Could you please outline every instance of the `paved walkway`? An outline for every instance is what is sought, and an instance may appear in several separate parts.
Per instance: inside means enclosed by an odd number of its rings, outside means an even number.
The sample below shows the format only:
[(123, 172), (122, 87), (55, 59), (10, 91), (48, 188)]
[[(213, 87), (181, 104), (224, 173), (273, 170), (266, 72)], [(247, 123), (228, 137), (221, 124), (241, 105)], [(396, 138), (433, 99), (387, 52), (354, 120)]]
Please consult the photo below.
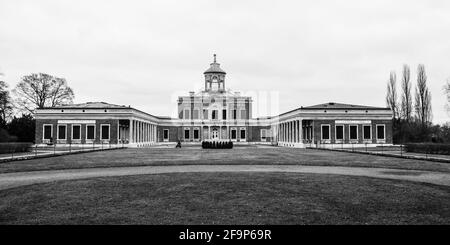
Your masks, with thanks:
[(97, 168), (61, 170), (39, 171), (10, 173), (0, 174), (0, 190), (26, 185), (64, 180), (72, 180), (98, 177), (119, 176), (169, 173), (196, 172), (283, 172), (306, 173), (329, 174), (356, 176), (364, 176), (368, 177), (404, 180), (450, 186), (450, 173), (409, 170), (404, 170), (381, 168), (340, 167), (326, 166), (310, 166), (288, 165), (184, 165), (180, 166), (153, 166), (131, 167)]

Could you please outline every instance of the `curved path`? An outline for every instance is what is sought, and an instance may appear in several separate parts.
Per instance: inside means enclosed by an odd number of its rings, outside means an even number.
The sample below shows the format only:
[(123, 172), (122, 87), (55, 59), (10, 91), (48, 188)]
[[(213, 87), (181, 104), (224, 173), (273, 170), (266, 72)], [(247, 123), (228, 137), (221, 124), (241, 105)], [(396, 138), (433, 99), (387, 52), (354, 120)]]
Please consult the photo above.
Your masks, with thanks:
[(194, 172), (285, 172), (304, 173), (331, 174), (391, 179), (404, 180), (450, 186), (450, 173), (437, 172), (413, 170), (405, 170), (382, 168), (345, 167), (331, 166), (312, 166), (290, 165), (181, 165), (177, 166), (150, 166), (128, 167), (94, 168), (79, 169), (57, 170), (8, 173), (0, 174), (0, 190), (21, 186), (39, 183), (43, 183), (62, 180), (72, 180), (99, 177), (118, 176), (137, 175), (171, 173)]

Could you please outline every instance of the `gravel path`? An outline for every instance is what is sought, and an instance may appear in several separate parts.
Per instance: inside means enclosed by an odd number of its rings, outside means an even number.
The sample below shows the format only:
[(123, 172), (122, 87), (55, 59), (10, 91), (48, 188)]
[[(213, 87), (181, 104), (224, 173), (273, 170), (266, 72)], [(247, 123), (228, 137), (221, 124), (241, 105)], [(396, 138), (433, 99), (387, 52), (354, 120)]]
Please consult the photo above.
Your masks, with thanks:
[(333, 166), (310, 166), (288, 165), (184, 165), (180, 166), (153, 166), (131, 167), (98, 168), (38, 171), (0, 174), (0, 190), (21, 186), (39, 183), (43, 183), (62, 180), (71, 180), (89, 178), (115, 176), (169, 173), (192, 172), (287, 172), (304, 173), (333, 174), (355, 176), (361, 176), (391, 179), (404, 180), (450, 186), (450, 173), (410, 170), (404, 170), (380, 168), (343, 167)]

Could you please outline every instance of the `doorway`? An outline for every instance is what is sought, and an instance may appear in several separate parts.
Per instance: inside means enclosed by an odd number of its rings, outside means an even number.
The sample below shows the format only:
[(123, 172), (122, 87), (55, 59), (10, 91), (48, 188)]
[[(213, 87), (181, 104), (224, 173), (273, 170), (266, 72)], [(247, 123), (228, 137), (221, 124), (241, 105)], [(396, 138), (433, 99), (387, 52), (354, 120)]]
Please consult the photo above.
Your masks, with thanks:
[(217, 129), (213, 129), (211, 133), (211, 139), (215, 140), (219, 139), (219, 134)]

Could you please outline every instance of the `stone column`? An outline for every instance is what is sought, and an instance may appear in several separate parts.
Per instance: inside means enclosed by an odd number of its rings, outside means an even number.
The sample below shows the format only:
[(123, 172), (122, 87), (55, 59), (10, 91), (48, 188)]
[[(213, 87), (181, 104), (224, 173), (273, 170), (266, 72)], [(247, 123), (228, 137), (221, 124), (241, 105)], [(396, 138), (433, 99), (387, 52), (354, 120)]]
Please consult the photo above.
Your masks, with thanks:
[(294, 125), (294, 121), (291, 121), (290, 124), (291, 131), (290, 134), (290, 142), (292, 143), (294, 142), (295, 130)]
[(298, 120), (295, 120), (294, 122), (295, 132), (295, 136), (294, 134), (295, 138), (294, 142), (297, 143), (298, 143)]
[(292, 141), (294, 144), (296, 141), (296, 121), (294, 121), (296, 120), (292, 121), (293, 128)]
[(289, 126), (290, 126), (288, 121), (287, 123), (286, 121), (286, 142), (289, 142)]
[(128, 139), (129, 143), (132, 143), (133, 141), (133, 132), (132, 134), (133, 130), (133, 125), (134, 121), (130, 119), (129, 128), (129, 135)]
[(289, 142), (290, 140), (290, 122), (287, 122), (286, 125), (286, 142)]
[(290, 144), (291, 140), (291, 122), (287, 122), (287, 142), (289, 142)]
[[(302, 139), (304, 137), (302, 136), (303, 132), (302, 130), (301, 130), (299, 130), (299, 143), (303, 143)], [(299, 120), (299, 129), (302, 129), (302, 120)]]
[(276, 131), (277, 135), (276, 133), (276, 139), (278, 143), (280, 140), (280, 124), (277, 124), (276, 127)]
[(283, 125), (284, 124), (280, 123), (280, 142), (283, 142)]
[(136, 143), (139, 143), (140, 141), (140, 135), (139, 133), (140, 129), (140, 125), (139, 121), (136, 121)]
[(146, 121), (145, 126), (145, 142), (148, 142), (148, 124)]
[(138, 143), (138, 133), (137, 135), (138, 125), (136, 119), (134, 122), (134, 135), (133, 139), (134, 137), (134, 142), (137, 143)]
[(154, 125), (152, 124), (150, 124), (151, 130), (150, 134), (151, 140), (150, 138), (151, 142), (154, 142)]
[(139, 121), (139, 141), (141, 144), (142, 140), (142, 123), (143, 122)]

